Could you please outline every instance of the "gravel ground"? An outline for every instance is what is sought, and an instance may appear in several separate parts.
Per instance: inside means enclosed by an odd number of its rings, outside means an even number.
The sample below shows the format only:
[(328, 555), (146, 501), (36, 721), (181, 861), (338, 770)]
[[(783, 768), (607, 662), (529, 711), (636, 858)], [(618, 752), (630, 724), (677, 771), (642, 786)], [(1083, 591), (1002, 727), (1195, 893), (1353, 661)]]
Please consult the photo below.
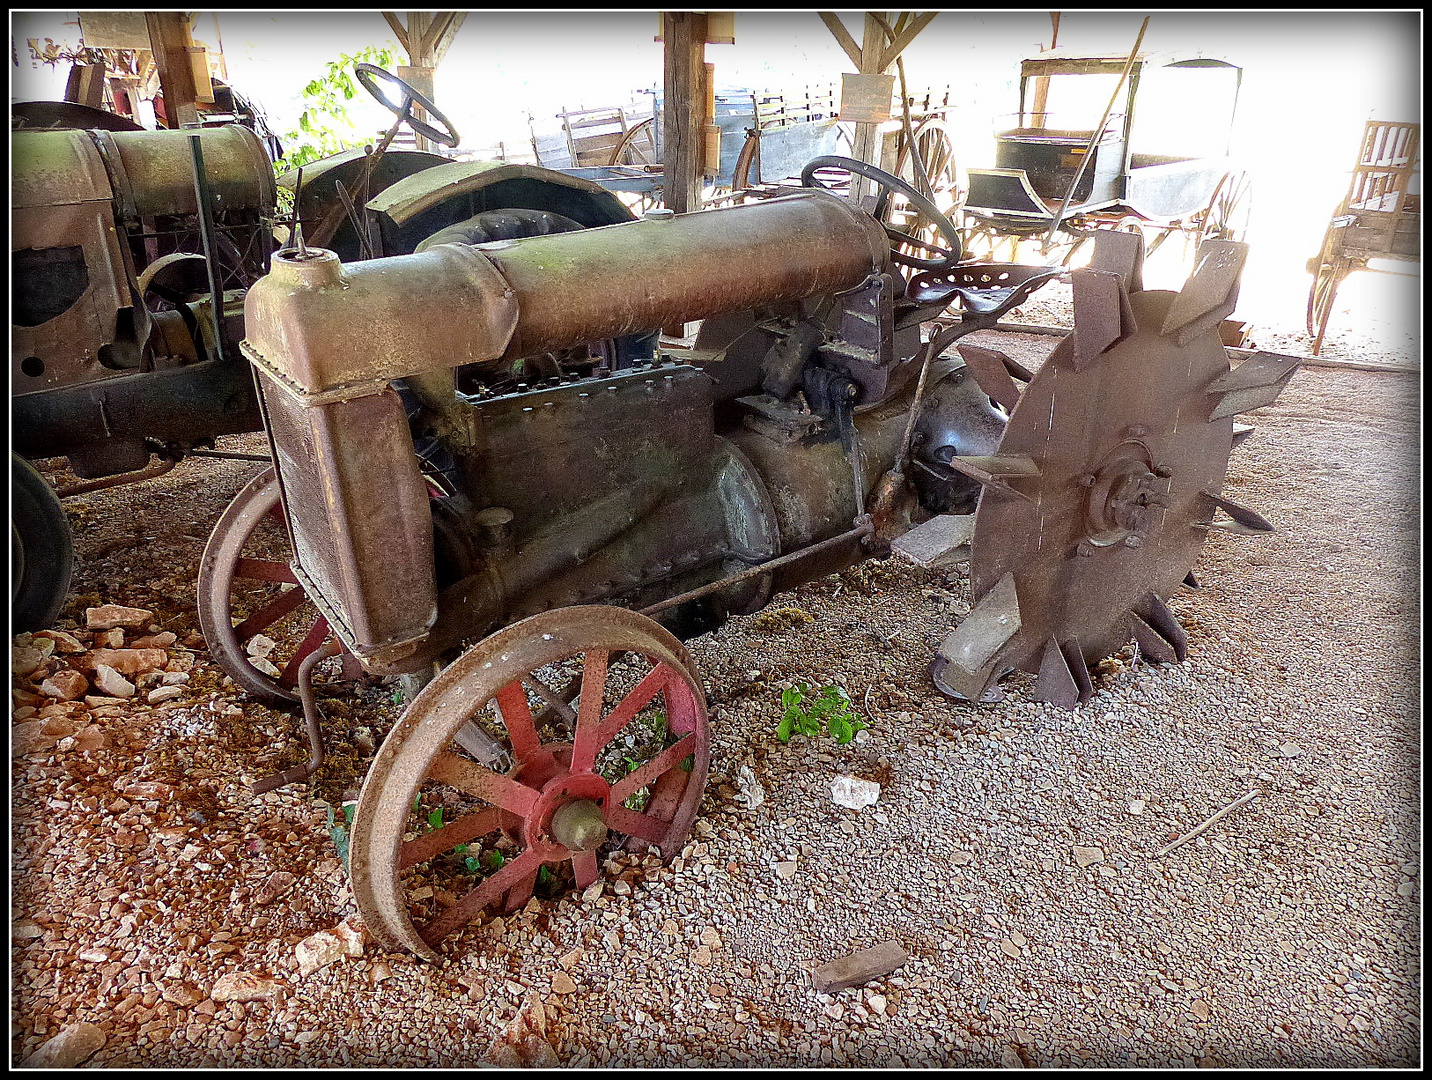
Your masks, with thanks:
[[(1234, 458), (1226, 490), (1280, 526), (1270, 538), (1211, 537), (1197, 571), (1203, 588), (1170, 601), (1191, 638), (1188, 663), (1156, 668), (1125, 653), (1100, 666), (1093, 700), (1070, 712), (1030, 700), (1031, 678), (1010, 678), (1003, 703), (968, 708), (941, 697), (925, 675), (933, 646), (970, 605), (964, 567), (931, 573), (891, 559), (812, 583), (749, 616), (688, 644), (708, 683), (713, 733), (713, 772), (690, 845), (671, 865), (612, 864), (603, 895), (546, 900), (464, 932), (440, 965), (362, 946), (327, 815), (366, 765), (361, 749), (337, 753), (317, 781), (254, 798), (241, 782), (301, 756), (298, 720), (258, 705), (227, 683), (198, 640), (192, 590), (204, 536), (255, 465), (190, 458), (160, 480), (68, 500), (82, 560), (62, 635), (16, 639), (17, 672), (12, 750), (12, 1056), (107, 1067), (476, 1065), (516, 1019), (546, 1035), (535, 1047), (564, 1065), (1254, 1066), (1411, 1067), (1420, 1063), (1419, 576), (1418, 385), (1410, 375), (1304, 368)], [(98, 646), (84, 610), (103, 602), (151, 610), (122, 640), (163, 650), (129, 699), (99, 694), (65, 704), (41, 691)], [(776, 738), (780, 690), (795, 680), (846, 687), (869, 729), (854, 743)], [(910, 955), (895, 973), (825, 996), (811, 988), (810, 967), (891, 938)], [(362, 748), (396, 719), (389, 691), (378, 687), (327, 702), (332, 735)], [(879, 803), (856, 812), (832, 804), (831, 780), (842, 773), (880, 782)], [(340, 926), (331, 963), (302, 975), (299, 943)], [(983, 341), (1036, 364), (1054, 338), (982, 334)], [(1249, 791), (1257, 796), (1163, 858), (1156, 852)], [(263, 445), (247, 436), (222, 441), (230, 449)]]

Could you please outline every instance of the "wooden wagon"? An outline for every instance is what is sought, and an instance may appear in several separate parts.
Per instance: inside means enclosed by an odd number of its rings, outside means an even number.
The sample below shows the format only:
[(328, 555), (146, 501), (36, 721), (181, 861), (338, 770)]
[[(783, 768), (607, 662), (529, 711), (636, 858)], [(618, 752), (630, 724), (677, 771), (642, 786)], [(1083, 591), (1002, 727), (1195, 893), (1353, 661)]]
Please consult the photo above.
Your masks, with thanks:
[(1352, 271), (1372, 269), (1370, 261), (1418, 262), (1420, 258), (1420, 194), (1412, 190), (1415, 185), (1420, 124), (1367, 121), (1348, 192), (1329, 222), (1319, 254), (1309, 261), (1308, 268), (1314, 277), (1308, 300), (1307, 329), (1314, 342), (1311, 353), (1317, 356), (1323, 343), (1338, 287)]

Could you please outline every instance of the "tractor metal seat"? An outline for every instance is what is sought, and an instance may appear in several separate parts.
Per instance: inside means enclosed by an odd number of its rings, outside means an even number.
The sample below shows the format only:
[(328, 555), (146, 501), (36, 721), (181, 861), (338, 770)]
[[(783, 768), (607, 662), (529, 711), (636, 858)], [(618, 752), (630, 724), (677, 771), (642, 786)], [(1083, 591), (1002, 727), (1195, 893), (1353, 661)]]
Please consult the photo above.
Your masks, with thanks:
[(907, 298), (922, 306), (943, 301), (948, 303), (958, 298), (965, 312), (984, 321), (1003, 316), (1042, 286), (1064, 272), (1063, 268), (996, 263), (972, 263), (941, 271), (925, 271), (912, 278), (907, 289)]

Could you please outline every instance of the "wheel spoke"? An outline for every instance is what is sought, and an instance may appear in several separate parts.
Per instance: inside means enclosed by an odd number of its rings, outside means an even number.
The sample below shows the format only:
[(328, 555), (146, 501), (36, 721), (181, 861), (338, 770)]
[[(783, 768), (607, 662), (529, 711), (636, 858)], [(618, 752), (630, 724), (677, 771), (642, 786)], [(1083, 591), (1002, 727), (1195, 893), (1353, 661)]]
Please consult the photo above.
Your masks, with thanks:
[(234, 628), (234, 635), (242, 644), (301, 605), (307, 600), (306, 594), (300, 587), (281, 594), (258, 611), (250, 615)]
[(297, 684), (298, 670), (303, 660), (326, 640), (330, 631), (325, 617), (320, 615), (281, 672), (278, 680), (280, 684), (287, 688), (292, 688)]
[(486, 907), (526, 877), (535, 876), (542, 860), (538, 850), (529, 848), (485, 880), (478, 886), (439, 914), (419, 931), (420, 937), (430, 946), (434, 946), (446, 936), (471, 921)]
[(528, 902), (532, 895), (540, 867), (523, 877), (509, 889), (505, 897), (503, 905), (504, 912), (511, 913), (516, 911)]
[(425, 862), (458, 846), (485, 835), (511, 821), (511, 815), (496, 807), (486, 807), (476, 812), (459, 818), (413, 840), (404, 842), (400, 850), (398, 865), (400, 870)]
[(689, 777), (679, 770), (671, 770), (658, 777), (650, 789), (650, 795), (643, 810), (645, 816), (661, 821), (671, 821), (676, 813), (684, 796)]
[(596, 752), (600, 745), (599, 741), (601, 714), (610, 654), (606, 649), (592, 649), (585, 652), (578, 715), (570, 768), (575, 772), (590, 771), (594, 767)]
[(695, 733), (684, 737), (612, 786), (610, 798), (611, 802), (620, 804), (638, 790), (651, 784), (662, 774), (675, 767), (688, 756), (694, 753), (697, 741)]
[(630, 809), (615, 801), (610, 801), (602, 817), (609, 827), (625, 834), (637, 837), (651, 844), (660, 845), (664, 840), (670, 828), (670, 823)]
[(597, 750), (606, 745), (634, 718), (636, 714), (652, 700), (658, 692), (667, 686), (672, 675), (671, 669), (663, 662), (658, 664), (612, 711), (598, 729), (595, 744)]
[(297, 577), (287, 563), (277, 561), (246, 558), (238, 558), (234, 565), (234, 576), (240, 578), (273, 582), (299, 584)]
[(502, 688), (496, 695), (499, 715), (508, 733), (514, 758), (521, 763), (532, 759), (539, 751), (541, 744), (521, 681), (513, 681)]
[(579, 852), (573, 854), (571, 861), (573, 867), (576, 889), (583, 890), (595, 882), (599, 875), (596, 852)]
[(523, 817), (532, 809), (538, 794), (535, 790), (481, 765), (443, 750), (437, 754), (428, 769), (428, 777)]

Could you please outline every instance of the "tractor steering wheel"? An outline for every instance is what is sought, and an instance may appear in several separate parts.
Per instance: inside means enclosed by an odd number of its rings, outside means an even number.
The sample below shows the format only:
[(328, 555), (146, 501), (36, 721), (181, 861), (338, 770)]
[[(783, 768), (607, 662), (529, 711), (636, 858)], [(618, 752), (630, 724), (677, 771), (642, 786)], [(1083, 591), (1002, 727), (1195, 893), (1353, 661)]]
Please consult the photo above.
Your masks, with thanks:
[[(403, 119), (413, 130), (436, 143), (449, 147), (456, 147), (460, 139), (453, 124), (436, 107), (428, 98), (405, 81), (382, 68), (368, 63), (358, 63), (355, 68), (355, 75), (362, 86), (380, 103)], [(395, 105), (390, 102), (377, 84), (375, 78), (391, 84), (401, 93), (401, 104)], [(411, 106), (415, 103), (422, 107), (433, 122), (441, 125), (444, 130), (440, 131), (428, 123), (412, 115)]]
[(936, 251), (940, 257), (929, 259), (907, 254), (896, 247), (891, 250), (891, 258), (896, 262), (916, 269), (940, 271), (953, 268), (962, 258), (962, 245), (959, 233), (945, 215), (926, 197), (900, 178), (863, 162), (842, 156), (821, 156), (810, 161), (801, 172), (802, 186), (826, 189), (815, 177), (816, 170), (823, 168), (838, 168), (871, 179), (883, 189), (875, 214), (877, 219), (891, 191), (903, 195), (933, 222), (940, 236), (947, 244), (947, 248), (939, 248), (884, 224), (886, 235), (897, 244), (908, 244), (913, 247)]

